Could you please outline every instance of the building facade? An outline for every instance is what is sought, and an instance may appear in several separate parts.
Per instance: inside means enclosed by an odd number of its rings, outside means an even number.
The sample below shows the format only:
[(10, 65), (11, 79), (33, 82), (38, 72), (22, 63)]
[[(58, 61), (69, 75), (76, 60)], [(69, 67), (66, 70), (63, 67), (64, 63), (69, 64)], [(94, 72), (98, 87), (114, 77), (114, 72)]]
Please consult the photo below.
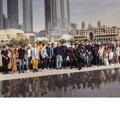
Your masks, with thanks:
[(34, 1), (30, 0), (23, 0), (23, 30), (27, 33), (32, 33), (33, 31), (33, 3), (32, 2)]
[(5, 15), (4, 13), (3, 15), (3, 29), (8, 29), (9, 27), (9, 20), (8, 19)]
[(0, 0), (0, 29), (3, 29), (3, 0)]
[(7, 0), (7, 6), (8, 18), (9, 24), (9, 28), (13, 28), (17, 29), (19, 24), (19, 20), (18, 7), (18, 0)]
[(16, 39), (17, 40), (24, 39), (28, 39), (29, 41), (33, 41), (37, 38), (36, 37), (34, 33), (24, 33), (24, 31), (19, 29), (2, 29), (4, 30), (0, 30), (0, 44), (2, 42), (4, 44), (9, 43), (11, 39)]
[(70, 26), (70, 9), (69, 0), (44, 0), (45, 10), (45, 23), (47, 36), (49, 39), (54, 38), (52, 39), (56, 39), (60, 37), (64, 34), (67, 34), (69, 30)]
[(118, 39), (120, 35), (119, 32), (119, 28), (117, 27), (110, 27), (104, 26), (102, 27), (95, 27), (84, 29), (79, 29), (73, 30), (70, 32), (68, 33), (71, 35), (76, 39), (79, 40), (83, 40), (88, 39), (92, 41), (96, 40), (101, 41), (108, 41), (112, 39), (112, 40), (117, 39)]

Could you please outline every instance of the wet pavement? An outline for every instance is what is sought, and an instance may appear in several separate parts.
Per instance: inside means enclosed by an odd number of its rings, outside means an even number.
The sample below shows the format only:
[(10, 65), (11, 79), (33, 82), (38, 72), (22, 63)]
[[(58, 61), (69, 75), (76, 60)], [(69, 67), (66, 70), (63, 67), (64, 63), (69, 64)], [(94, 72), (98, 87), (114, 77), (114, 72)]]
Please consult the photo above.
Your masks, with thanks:
[(58, 75), (38, 77), (28, 78), (13, 80), (0, 81), (0, 97), (120, 97), (120, 68), (115, 68), (117, 69), (110, 69), (93, 71), (89, 72), (91, 71), (76, 73), (71, 73)]

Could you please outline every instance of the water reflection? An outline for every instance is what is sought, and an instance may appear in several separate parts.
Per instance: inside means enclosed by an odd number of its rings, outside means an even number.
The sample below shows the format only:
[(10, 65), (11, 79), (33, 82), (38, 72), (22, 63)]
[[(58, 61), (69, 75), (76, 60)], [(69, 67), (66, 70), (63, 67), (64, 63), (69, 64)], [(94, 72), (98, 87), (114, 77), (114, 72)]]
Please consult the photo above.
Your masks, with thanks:
[(1, 93), (0, 96), (3, 97), (120, 97), (120, 69), (106, 69), (108, 70), (95, 71), (79, 73), (65, 74), (58, 75), (52, 76), (42, 77), (38, 77), (23, 79), (6, 81), (2, 81), (0, 84)]

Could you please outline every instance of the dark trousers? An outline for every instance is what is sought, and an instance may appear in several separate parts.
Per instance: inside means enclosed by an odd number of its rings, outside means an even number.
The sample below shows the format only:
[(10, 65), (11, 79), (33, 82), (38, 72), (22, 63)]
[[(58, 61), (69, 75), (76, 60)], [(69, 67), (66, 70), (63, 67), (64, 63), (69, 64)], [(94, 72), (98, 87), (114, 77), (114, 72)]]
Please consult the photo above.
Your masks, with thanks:
[(95, 55), (93, 57), (93, 64), (95, 65), (99, 65), (99, 56)]
[(77, 63), (78, 61), (78, 70), (82, 69), (82, 59), (80, 58), (79, 57)]
[(19, 59), (19, 73), (21, 73), (21, 71), (24, 72), (24, 59)]
[(55, 63), (56, 60), (54, 56), (51, 58), (51, 68), (55, 68), (56, 66), (56, 61)]
[(66, 68), (67, 66), (67, 59), (66, 61), (67, 57), (65, 56), (62, 57), (63, 63), (63, 67)]
[(42, 69), (48, 68), (47, 67), (47, 58), (42, 58)]
[(37, 67), (42, 68), (42, 56), (40, 54), (39, 59), (39, 66)]
[(72, 69), (74, 64), (76, 64), (76, 68), (78, 66), (78, 62), (76, 58), (73, 56), (74, 57), (70, 57), (70, 68)]
[(8, 73), (8, 62), (9, 61), (5, 60), (3, 62), (2, 60), (3, 68), (3, 74)]
[(47, 58), (47, 68), (51, 68), (51, 58)]

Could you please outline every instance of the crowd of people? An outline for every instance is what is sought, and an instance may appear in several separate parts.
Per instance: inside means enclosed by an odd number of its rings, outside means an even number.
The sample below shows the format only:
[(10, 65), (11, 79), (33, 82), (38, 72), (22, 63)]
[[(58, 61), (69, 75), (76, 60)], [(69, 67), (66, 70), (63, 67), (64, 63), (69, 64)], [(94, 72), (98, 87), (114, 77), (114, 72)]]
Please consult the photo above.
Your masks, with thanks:
[(6, 46), (3, 46), (2, 50), (1, 51), (2, 60), (3, 68), (3, 74), (7, 74), (9, 68), (14, 73), (18, 70), (19, 70), (19, 74), (24, 73), (25, 67), (27, 70), (27, 72), (31, 72), (29, 71), (33, 70), (33, 72), (38, 72), (40, 68), (43, 72), (44, 71), (48, 69), (56, 69), (56, 70), (60, 69), (64, 69), (68, 67), (71, 69), (74, 67), (78, 68), (78, 70), (80, 70), (84, 67), (98, 66), (107, 65), (105, 66), (117, 64), (117, 66), (120, 62), (120, 43), (117, 41), (110, 40), (109, 42), (97, 42), (96, 40), (93, 42), (88, 42), (90, 41), (82, 42), (76, 41), (75, 43), (71, 42), (69, 46), (68, 46), (64, 44), (57, 43), (57, 45), (56, 47), (54, 43), (49, 43), (46, 45), (41, 42), (38, 43), (40, 44), (34, 43), (33, 47), (30, 43), (26, 46), (15, 47), (14, 49)]

